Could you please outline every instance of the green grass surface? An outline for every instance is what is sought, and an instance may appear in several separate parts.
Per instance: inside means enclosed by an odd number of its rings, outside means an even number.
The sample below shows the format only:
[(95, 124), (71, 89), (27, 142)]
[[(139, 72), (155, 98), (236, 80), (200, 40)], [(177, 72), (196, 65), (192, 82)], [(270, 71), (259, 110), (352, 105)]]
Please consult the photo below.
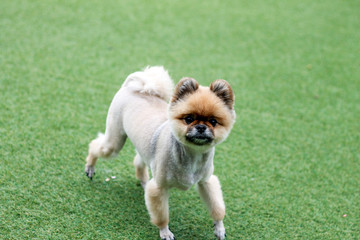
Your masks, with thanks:
[[(127, 75), (148, 65), (165, 65), (176, 82), (183, 76), (192, 76), (204, 85), (218, 78), (224, 78), (232, 84), (236, 95), (237, 122), (229, 139), (216, 149), (215, 173), (220, 179), (227, 208), (225, 223), (228, 239), (355, 239), (360, 237), (360, 5), (356, 0), (309, 1), (202, 1), (84, 1), (31, 1), (5, 0), (0, 2), (0, 239), (158, 239), (158, 230), (150, 224), (143, 197), (143, 192), (136, 181), (132, 164), (134, 151), (129, 142), (116, 159), (98, 162), (95, 179), (90, 182), (83, 173), (88, 142), (100, 131), (104, 131), (107, 110), (113, 96)], [(172, 191), (170, 201), (171, 228), (177, 239), (213, 239), (212, 222), (195, 189), (185, 193), (177, 190)], [(111, 176), (118, 177), (108, 182), (104, 180)]]

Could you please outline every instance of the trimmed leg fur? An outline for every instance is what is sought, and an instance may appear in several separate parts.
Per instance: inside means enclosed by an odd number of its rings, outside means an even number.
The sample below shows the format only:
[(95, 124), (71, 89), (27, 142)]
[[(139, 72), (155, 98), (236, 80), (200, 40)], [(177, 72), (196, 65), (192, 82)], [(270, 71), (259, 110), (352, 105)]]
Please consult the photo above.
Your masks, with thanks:
[(91, 179), (95, 174), (95, 166), (98, 159), (99, 158), (109, 158), (116, 155), (121, 149), (123, 146), (126, 140), (126, 136), (124, 137), (113, 138), (113, 139), (102, 134), (99, 134), (97, 138), (92, 141), (89, 145), (89, 151), (88, 155), (86, 159), (85, 172), (87, 176)]
[(160, 229), (160, 238), (167, 240), (175, 240), (174, 236), (168, 228), (169, 219), (168, 202), (169, 194), (167, 189), (161, 188), (157, 185), (154, 179), (152, 179), (146, 184), (145, 191), (145, 200), (147, 208), (151, 218), (151, 222), (155, 225)]
[(225, 239), (226, 234), (225, 233), (225, 229), (222, 221), (225, 215), (225, 205), (223, 200), (221, 188), (220, 183), (218, 179), (214, 174), (207, 180), (209, 181), (203, 182), (198, 184), (198, 190), (202, 199), (208, 207), (210, 214), (214, 221), (214, 233), (217, 239), (221, 240)]
[(148, 167), (142, 161), (139, 155), (140, 154), (137, 154), (134, 159), (135, 172), (137, 179), (139, 179), (142, 186), (145, 190), (146, 183), (148, 182), (149, 178)]

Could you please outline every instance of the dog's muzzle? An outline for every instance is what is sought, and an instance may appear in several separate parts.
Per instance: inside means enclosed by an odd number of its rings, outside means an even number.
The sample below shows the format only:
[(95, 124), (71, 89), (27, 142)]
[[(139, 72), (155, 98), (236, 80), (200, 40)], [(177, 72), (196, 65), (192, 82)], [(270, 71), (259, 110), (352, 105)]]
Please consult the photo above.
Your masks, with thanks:
[(190, 129), (186, 135), (186, 140), (194, 144), (199, 145), (203, 145), (211, 143), (214, 137), (211, 131), (207, 126), (203, 124), (198, 124), (200, 125), (196, 125)]

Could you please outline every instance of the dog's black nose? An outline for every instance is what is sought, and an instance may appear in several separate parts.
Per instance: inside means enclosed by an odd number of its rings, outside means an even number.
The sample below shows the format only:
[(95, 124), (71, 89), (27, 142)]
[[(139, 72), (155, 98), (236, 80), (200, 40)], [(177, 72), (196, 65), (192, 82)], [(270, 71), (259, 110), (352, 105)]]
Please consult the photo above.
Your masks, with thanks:
[(200, 133), (204, 133), (207, 128), (207, 126), (202, 124), (196, 126), (196, 130)]

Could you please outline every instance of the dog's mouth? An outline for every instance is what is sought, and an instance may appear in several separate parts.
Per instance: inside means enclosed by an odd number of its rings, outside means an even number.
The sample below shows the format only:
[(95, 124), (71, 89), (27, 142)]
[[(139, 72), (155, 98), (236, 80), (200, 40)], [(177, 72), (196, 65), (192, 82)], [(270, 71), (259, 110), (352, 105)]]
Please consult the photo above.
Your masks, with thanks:
[(212, 142), (213, 138), (205, 135), (203, 135), (197, 134), (199, 135), (192, 136), (188, 135), (186, 136), (186, 140), (196, 145), (204, 145), (208, 144)]

